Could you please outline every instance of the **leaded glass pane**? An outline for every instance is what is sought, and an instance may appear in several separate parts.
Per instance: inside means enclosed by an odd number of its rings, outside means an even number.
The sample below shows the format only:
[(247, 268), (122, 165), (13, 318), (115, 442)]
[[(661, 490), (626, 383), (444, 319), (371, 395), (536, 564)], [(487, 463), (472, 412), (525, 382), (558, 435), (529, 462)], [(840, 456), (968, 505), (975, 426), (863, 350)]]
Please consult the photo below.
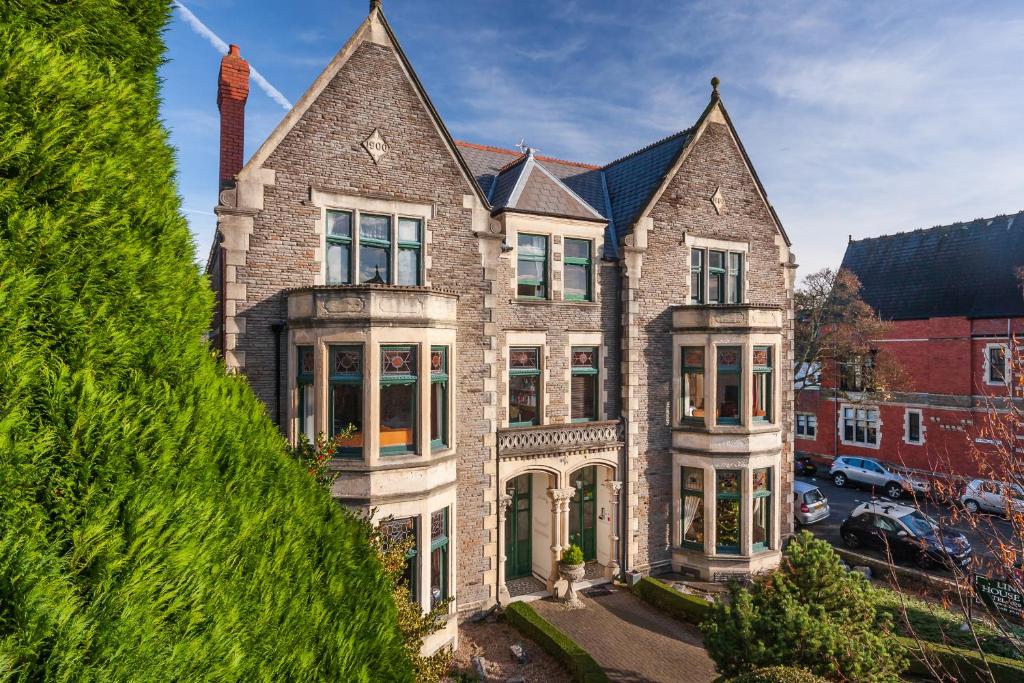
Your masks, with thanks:
[(390, 242), (391, 234), (390, 230), (391, 226), (391, 218), (388, 216), (381, 216), (366, 214), (360, 214), (360, 237), (364, 238), (381, 240)]
[(703, 370), (704, 366), (704, 348), (700, 347), (684, 347), (683, 358), (684, 366), (690, 368), (698, 368)]
[(311, 375), (314, 371), (314, 358), (313, 349), (308, 347), (301, 347), (299, 350), (299, 373), (305, 375)]
[(415, 347), (402, 347), (384, 348), (381, 350), (382, 368), (382, 373), (385, 377), (390, 376), (410, 376), (416, 374), (416, 368)]
[(539, 350), (535, 348), (513, 348), (510, 353), (510, 368), (514, 370), (517, 369), (528, 369), (539, 370)]
[(383, 547), (385, 551), (405, 543), (410, 539), (415, 539), (415, 517), (407, 517), (405, 518), (392, 518), (383, 520), (379, 526), (379, 530)]
[(739, 370), (740, 360), (740, 349), (737, 347), (720, 347), (718, 350), (718, 364), (719, 370)]
[(351, 374), (356, 375), (361, 374), (361, 349), (353, 347), (340, 347), (332, 350), (334, 357), (334, 373), (339, 374)]
[(442, 509), (431, 514), (431, 540), (433, 541), (441, 538), (447, 536), (447, 519), (446, 510)]
[(717, 490), (719, 494), (740, 494), (740, 471), (732, 471), (720, 470), (716, 472)]
[(574, 348), (572, 351), (572, 368), (595, 368), (595, 353), (593, 348)]
[(443, 348), (433, 348), (431, 351), (431, 374), (443, 374), (447, 372), (446, 355), (446, 350)]
[(766, 367), (770, 365), (769, 356), (769, 349), (765, 347), (755, 347), (753, 354), (753, 362), (756, 367)]
[(753, 470), (753, 492), (767, 491), (770, 487), (770, 468), (762, 468)]
[(687, 467), (682, 467), (682, 486), (684, 490), (702, 492), (704, 488), (703, 470), (699, 468)]

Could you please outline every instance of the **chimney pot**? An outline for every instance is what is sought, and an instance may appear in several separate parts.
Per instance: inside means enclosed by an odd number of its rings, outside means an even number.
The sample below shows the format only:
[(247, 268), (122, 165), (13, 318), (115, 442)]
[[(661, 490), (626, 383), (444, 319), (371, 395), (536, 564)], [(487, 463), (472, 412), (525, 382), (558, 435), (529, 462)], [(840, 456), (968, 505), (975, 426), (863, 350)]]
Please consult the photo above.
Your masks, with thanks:
[(243, 166), (244, 144), (244, 110), (249, 90), (249, 64), (241, 57), (238, 45), (231, 44), (228, 52), (221, 60), (218, 82), (217, 102), (220, 113), (220, 148), (219, 191), (234, 186), (235, 177)]

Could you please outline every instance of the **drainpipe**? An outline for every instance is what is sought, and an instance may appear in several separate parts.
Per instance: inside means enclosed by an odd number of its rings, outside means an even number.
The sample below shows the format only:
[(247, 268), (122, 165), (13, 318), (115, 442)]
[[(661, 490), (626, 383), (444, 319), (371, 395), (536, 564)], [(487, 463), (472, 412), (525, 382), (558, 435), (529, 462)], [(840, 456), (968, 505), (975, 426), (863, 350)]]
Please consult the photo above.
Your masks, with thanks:
[(281, 335), (287, 326), (282, 322), (277, 322), (270, 326), (275, 338), (275, 391), (276, 421), (280, 430), (282, 428), (281, 417), (282, 417), (281, 404), (281, 369), (282, 364), (281, 353)]

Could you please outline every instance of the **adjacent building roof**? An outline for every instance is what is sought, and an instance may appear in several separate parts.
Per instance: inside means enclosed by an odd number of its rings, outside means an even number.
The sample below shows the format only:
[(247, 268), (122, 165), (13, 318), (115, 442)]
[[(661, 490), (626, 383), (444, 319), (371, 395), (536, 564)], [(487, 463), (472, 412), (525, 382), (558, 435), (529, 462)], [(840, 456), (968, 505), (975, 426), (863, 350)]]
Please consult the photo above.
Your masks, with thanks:
[(898, 320), (938, 317), (962, 317), (976, 318), (1024, 316), (1024, 300), (1018, 271), (1024, 264), (1024, 211), (1014, 214), (849, 242), (842, 266), (858, 276), (862, 285), (861, 297), (885, 319)]

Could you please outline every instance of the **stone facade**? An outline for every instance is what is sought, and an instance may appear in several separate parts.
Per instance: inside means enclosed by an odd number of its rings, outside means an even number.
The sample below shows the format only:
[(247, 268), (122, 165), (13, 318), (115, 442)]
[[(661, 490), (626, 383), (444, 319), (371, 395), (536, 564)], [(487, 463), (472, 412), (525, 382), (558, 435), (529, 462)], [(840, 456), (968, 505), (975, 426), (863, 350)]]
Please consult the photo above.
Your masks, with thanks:
[[(335, 428), (335, 383), (358, 382), (360, 432), (355, 457), (338, 457), (333, 466), (343, 474), (333, 493), (341, 503), (410, 522), (418, 537), (414, 577), (418, 599), (426, 609), (440, 581), (463, 615), (510, 599), (505, 570), (538, 578), (547, 590), (559, 590), (555, 562), (568, 543), (585, 543), (606, 577), (630, 570), (690, 569), (711, 578), (722, 569), (745, 574), (772, 565), (790, 525), (791, 471), (792, 257), (785, 237), (716, 94), (685, 143), (653, 183), (634, 219), (621, 226), (611, 220), (617, 195), (609, 190), (602, 168), (564, 162), (560, 171), (538, 156), (531, 186), (511, 193), (522, 206), (499, 204), (443, 126), (378, 5), (220, 197), (218, 231), (208, 268), (219, 305), (213, 332), (230, 370), (243, 373), (289, 439)], [(769, 424), (754, 424), (750, 416), (733, 426), (679, 424), (679, 344), (704, 328), (678, 317), (689, 302), (690, 251), (721, 244), (743, 253), (743, 296), (733, 307), (744, 321), (768, 311), (768, 322), (705, 333), (709, 341), (724, 333), (748, 351), (761, 342), (774, 348), (774, 412)], [(680, 548), (679, 471), (689, 458), (724, 458), (745, 472), (764, 466), (772, 473), (771, 530), (756, 558), (747, 539), (742, 553), (725, 558)], [(338, 284), (328, 270), (328, 232), (336, 210), (352, 217), (352, 250), (362, 215), (386, 217), (393, 231), (403, 219), (420, 225), (416, 285)], [(413, 349), (414, 445), (398, 453), (385, 441), (383, 395), (389, 369), (380, 365), (387, 349), (396, 344)], [(535, 424), (512, 423), (512, 400), (522, 410), (515, 348), (538, 349)], [(519, 293), (521, 235), (533, 235), (544, 243), (542, 296), (527, 298)], [(570, 243), (588, 245), (586, 296), (569, 297)], [(595, 378), (590, 417), (572, 419), (581, 402), (575, 356), (593, 348), (583, 370)], [(428, 363), (438, 348), (447, 353), (447, 394), (438, 399)], [(335, 354), (338, 348), (357, 349), (360, 367), (340, 380)], [(439, 414), (446, 420), (446, 436), (434, 439)], [(532, 152), (498, 154), (535, 163)], [(454, 620), (432, 647), (454, 637)], [(589, 185), (569, 189), (577, 170)], [(397, 268), (399, 243), (394, 241), (388, 257)], [(751, 504), (746, 499), (743, 526), (749, 524)]]

